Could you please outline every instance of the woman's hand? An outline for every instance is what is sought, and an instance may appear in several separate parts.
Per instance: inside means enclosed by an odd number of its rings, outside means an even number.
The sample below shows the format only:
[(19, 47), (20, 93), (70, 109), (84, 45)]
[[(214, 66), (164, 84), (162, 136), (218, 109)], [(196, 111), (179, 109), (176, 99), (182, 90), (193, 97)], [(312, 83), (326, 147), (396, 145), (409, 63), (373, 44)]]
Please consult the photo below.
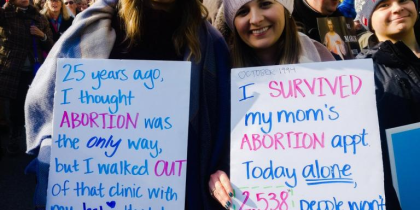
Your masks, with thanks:
[(45, 36), (44, 32), (43, 32), (36, 26), (32, 25), (31, 27), (30, 25), (30, 31), (31, 35), (34, 35), (39, 37), (40, 38), (44, 38)]
[(225, 172), (219, 170), (210, 176), (209, 185), (210, 193), (215, 199), (219, 201), (219, 203), (227, 209), (229, 209), (230, 208), (232, 204), (233, 190), (231, 186), (229, 178)]

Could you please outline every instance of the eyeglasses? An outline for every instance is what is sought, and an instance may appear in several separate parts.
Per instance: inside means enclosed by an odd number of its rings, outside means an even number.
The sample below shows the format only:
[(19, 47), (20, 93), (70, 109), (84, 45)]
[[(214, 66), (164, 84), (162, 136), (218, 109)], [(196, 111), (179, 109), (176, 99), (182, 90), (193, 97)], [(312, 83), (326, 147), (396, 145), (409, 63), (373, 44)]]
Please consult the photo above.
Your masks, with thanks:
[(67, 4), (73, 5), (75, 3), (72, 1), (68, 1), (63, 3), (66, 5), (69, 5)]

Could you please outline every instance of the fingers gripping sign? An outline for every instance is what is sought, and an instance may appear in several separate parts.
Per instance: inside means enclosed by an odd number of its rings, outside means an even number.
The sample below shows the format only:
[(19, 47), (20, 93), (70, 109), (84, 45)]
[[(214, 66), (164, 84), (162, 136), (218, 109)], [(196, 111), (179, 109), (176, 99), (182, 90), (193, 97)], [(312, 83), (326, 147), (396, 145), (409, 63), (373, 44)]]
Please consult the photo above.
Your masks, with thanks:
[(218, 170), (220, 171), (218, 171), (211, 175), (209, 182), (209, 187), (210, 193), (215, 199), (219, 201), (219, 203), (227, 209), (229, 209), (232, 204), (233, 191), (232, 187), (230, 183), (230, 179), (229, 178), (225, 172)]

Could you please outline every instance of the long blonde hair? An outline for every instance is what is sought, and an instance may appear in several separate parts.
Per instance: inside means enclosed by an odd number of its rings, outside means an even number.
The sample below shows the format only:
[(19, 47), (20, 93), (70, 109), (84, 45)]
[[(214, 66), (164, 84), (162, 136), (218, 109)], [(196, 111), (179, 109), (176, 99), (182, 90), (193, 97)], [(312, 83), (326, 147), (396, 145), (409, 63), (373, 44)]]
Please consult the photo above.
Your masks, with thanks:
[[(62, 6), (61, 5), (60, 13), (62, 16), (64, 20), (68, 20), (71, 16), (69, 14), (68, 10), (64, 4), (63, 0), (58, 0), (60, 1)], [(48, 18), (51, 18), (51, 14), (47, 4), (48, 4), (49, 1), (47, 0), (46, 1), (43, 8), (40, 12), (42, 14)]]
[[(277, 43), (276, 43), (278, 51), (276, 55), (277, 65), (282, 64), (291, 64), (299, 62), (299, 58), (302, 52), (301, 45), (298, 35), (297, 27), (295, 22), (293, 18), (285, 8), (284, 13), (285, 23), (284, 30)], [(249, 46), (240, 38), (238, 33), (235, 28), (234, 33), (232, 51), (232, 60), (234, 68), (242, 67), (246, 67), (259, 66), (263, 65), (256, 55), (254, 50)]]
[[(187, 46), (191, 52), (187, 59), (190, 60), (192, 56), (198, 61), (201, 60), (201, 54), (199, 38), (199, 29), (203, 22), (207, 18), (208, 14), (206, 9), (199, 0), (177, 0), (178, 7), (183, 10), (180, 24), (176, 30), (173, 39), (173, 43), (178, 55), (181, 55), (183, 47)], [(129, 42), (129, 47), (139, 43), (142, 37), (142, 24), (145, 6), (150, 5), (150, 0), (119, 0), (118, 13), (123, 22), (125, 28), (126, 36), (125, 40)]]

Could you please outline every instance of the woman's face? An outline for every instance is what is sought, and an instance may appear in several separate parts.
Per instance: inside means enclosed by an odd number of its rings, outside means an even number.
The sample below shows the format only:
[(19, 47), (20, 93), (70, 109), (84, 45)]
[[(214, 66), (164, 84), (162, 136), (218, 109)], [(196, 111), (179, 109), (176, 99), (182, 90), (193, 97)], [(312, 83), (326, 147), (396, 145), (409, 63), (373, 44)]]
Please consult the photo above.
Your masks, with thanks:
[(284, 16), (284, 7), (275, 0), (252, 0), (239, 9), (234, 20), (234, 25), (239, 36), (247, 45), (256, 50), (261, 50), (268, 49), (275, 46), (275, 43), (278, 41), (284, 30), (285, 23)]
[(60, 12), (62, 7), (62, 4), (60, 0), (48, 0), (47, 3), (48, 10), (52, 11), (53, 12)]
[(418, 14), (417, 13), (414, 2), (411, 0), (386, 0), (378, 4), (372, 15), (371, 22), (372, 27), (376, 35), (380, 41), (389, 40), (387, 39), (397, 40), (406, 34), (414, 30), (414, 25), (417, 19)]

